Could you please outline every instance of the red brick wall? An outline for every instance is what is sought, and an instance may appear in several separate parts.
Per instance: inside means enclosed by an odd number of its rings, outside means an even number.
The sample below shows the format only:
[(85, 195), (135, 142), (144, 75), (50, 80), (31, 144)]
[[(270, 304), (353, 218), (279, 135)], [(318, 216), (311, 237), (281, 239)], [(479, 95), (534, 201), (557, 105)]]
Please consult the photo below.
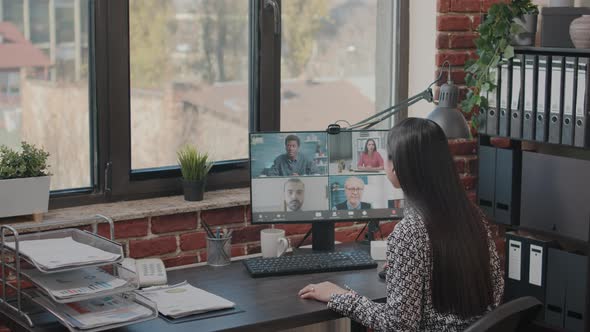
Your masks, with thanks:
[(445, 60), (450, 61), (452, 74), (451, 75), (454, 83), (460, 86), (460, 95), (462, 100), (465, 95), (467, 90), (465, 86), (465, 74), (463, 66), (467, 60), (476, 56), (474, 41), (477, 37), (476, 30), (481, 22), (482, 16), (489, 8), (492, 4), (502, 2), (508, 2), (508, 0), (437, 0), (436, 47), (435, 64), (439, 68)]

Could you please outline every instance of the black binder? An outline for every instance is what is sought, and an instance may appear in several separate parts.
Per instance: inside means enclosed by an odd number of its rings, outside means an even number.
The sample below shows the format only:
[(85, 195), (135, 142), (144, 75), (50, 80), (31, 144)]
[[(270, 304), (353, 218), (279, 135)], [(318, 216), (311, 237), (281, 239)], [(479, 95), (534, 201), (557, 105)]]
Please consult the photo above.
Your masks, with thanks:
[(493, 136), (498, 135), (498, 122), (499, 118), (498, 113), (498, 109), (500, 94), (501, 72), (499, 68), (492, 69), (491, 75), (496, 77), (497, 87), (494, 94), (490, 95), (490, 100), (493, 99), (495, 100), (489, 102), (489, 106), (487, 112), (486, 131), (488, 135), (492, 135)]
[(566, 72), (565, 69), (565, 57), (555, 56), (553, 58), (551, 76), (551, 88), (549, 110), (550, 110), (549, 123), (549, 131), (548, 140), (550, 143), (559, 144), (561, 140), (562, 117), (564, 101), (564, 85)]
[(548, 249), (547, 272), (547, 284), (545, 304), (545, 322), (552, 326), (560, 328), (564, 326), (564, 321), (566, 276), (568, 260), (567, 252), (555, 249)]
[(495, 190), (495, 185), (496, 153), (496, 148), (494, 147), (480, 145), (479, 149), (478, 188), (478, 199), (479, 205), (482, 210), (488, 217), (493, 218), (494, 214), (495, 198), (494, 200)]
[(586, 285), (588, 273), (587, 268), (587, 257), (585, 256), (568, 253), (567, 262), (568, 270), (566, 283), (565, 308), (564, 314), (565, 322), (564, 326), (567, 331), (580, 332), (584, 332), (584, 324), (586, 319), (585, 314), (586, 298), (587, 290)]
[(510, 137), (521, 140), (523, 127), (522, 117), (524, 101), (523, 99), (525, 72), (524, 55), (522, 55), (518, 58), (514, 59), (512, 70), (512, 89), (510, 109), (511, 110), (510, 123)]
[(564, 93), (564, 99), (561, 134), (561, 144), (566, 145), (573, 145), (574, 123), (573, 115), (574, 113), (576, 100), (577, 76), (578, 58), (566, 58)]
[(535, 140), (535, 135), (536, 112), (537, 104), (538, 80), (538, 62), (538, 56), (530, 57), (532, 56), (527, 56), (525, 66), (525, 76), (524, 99), (523, 131), (522, 139), (529, 140)]
[(588, 121), (588, 100), (587, 96), (588, 76), (588, 58), (582, 58), (579, 65), (578, 74), (577, 96), (576, 101), (576, 114), (574, 130), (574, 145), (578, 147), (583, 147), (587, 146), (588, 136), (588, 131), (587, 127)]
[(519, 153), (515, 150), (497, 148), (496, 152), (495, 189), (494, 218), (496, 222), (510, 225), (514, 225), (518, 224), (520, 209), (519, 203), (520, 191), (520, 181), (518, 178), (518, 173), (521, 167), (521, 158)]
[(549, 109), (551, 82), (551, 56), (540, 56), (539, 59), (538, 90), (537, 99), (536, 120), (535, 127), (535, 141), (546, 142), (548, 137), (548, 123), (547, 118), (549, 115)]
[(512, 64), (513, 62), (511, 58), (508, 63), (501, 65), (500, 84), (499, 124), (499, 136), (510, 136), (510, 99), (512, 92)]

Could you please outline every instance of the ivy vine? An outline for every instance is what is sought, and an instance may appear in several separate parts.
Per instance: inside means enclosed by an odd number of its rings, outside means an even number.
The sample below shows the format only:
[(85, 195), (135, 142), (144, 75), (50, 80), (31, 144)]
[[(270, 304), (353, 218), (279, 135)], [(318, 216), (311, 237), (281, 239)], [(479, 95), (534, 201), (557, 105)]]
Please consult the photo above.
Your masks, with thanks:
[[(477, 59), (471, 59), (465, 63), (466, 79), (466, 85), (470, 88), (461, 104), (462, 111), (468, 115), (475, 107), (482, 108), (488, 107), (487, 93), (495, 91), (497, 87), (496, 74), (493, 69), (514, 57), (514, 48), (510, 43), (514, 35), (523, 31), (522, 26), (513, 20), (526, 14), (538, 14), (538, 7), (529, 0), (514, 0), (509, 3), (497, 3), (491, 6), (484, 19), (478, 29), (479, 37), (475, 40)], [(478, 126), (478, 117), (473, 116), (471, 121), (474, 128)]]

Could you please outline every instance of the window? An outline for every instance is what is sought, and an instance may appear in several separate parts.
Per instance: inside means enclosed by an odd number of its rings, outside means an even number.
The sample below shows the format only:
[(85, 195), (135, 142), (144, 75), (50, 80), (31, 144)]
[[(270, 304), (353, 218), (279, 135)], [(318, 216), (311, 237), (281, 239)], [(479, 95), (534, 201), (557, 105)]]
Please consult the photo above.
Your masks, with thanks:
[[(268, 39), (280, 44), (280, 61), (266, 64), (280, 70), (280, 90), (270, 87), (262, 88), (278, 100), (261, 106), (263, 111), (267, 106), (269, 113), (280, 111), (271, 127), (285, 131), (294, 130), (323, 130), (338, 120), (344, 120), (352, 124), (394, 104), (407, 96), (407, 79), (400, 68), (407, 68), (407, 21), (409, 0), (378, 0), (356, 1), (321, 0), (293, 0), (280, 2), (281, 21), (279, 26), (274, 27), (272, 23), (275, 16), (271, 3), (277, 1), (267, 1), (263, 11), (263, 27), (270, 31), (263, 31), (262, 44)], [(263, 80), (263, 87), (265, 83), (274, 84), (279, 78), (271, 75)], [(268, 47), (261, 52), (278, 53), (277, 48)], [(280, 39), (271, 33), (280, 30)], [(391, 126), (391, 122), (383, 125)]]
[(341, 119), (354, 123), (375, 112), (376, 26), (377, 0), (361, 2), (321, 1), (282, 1), (281, 89), (281, 130), (323, 130), (331, 123)]
[(131, 89), (131, 162), (133, 170), (177, 165), (176, 152), (184, 144), (194, 144), (201, 151), (207, 152), (215, 161), (225, 161), (248, 158), (247, 142), (249, 113), (248, 86), (248, 2), (243, 0), (212, 0), (190, 1), (154, 0), (129, 0), (130, 71)]
[[(4, 15), (0, 29), (2, 40), (0, 44), (0, 57), (10, 59), (9, 64), (0, 69), (0, 85), (4, 87), (0, 99), (0, 143), (15, 148), (24, 140), (46, 149), (50, 154), (51, 189), (56, 190), (85, 188), (89, 191), (93, 184), (91, 176), (91, 157), (89, 83), (88, 75), (82, 72), (82, 67), (88, 67), (88, 49), (75, 44), (69, 45), (65, 52), (58, 41), (49, 36), (59, 36), (66, 30), (73, 36), (81, 36), (83, 25), (87, 34), (89, 21), (74, 21), (74, 8), (82, 10), (80, 6), (74, 7), (74, 3), (86, 3), (90, 0), (69, 0), (71, 20), (59, 21), (57, 8), (50, 8), (48, 0), (29, 0), (26, 7), (21, 0), (1, 1)], [(72, 62), (67, 66), (62, 63), (63, 53)], [(48, 23), (56, 20), (60, 22), (53, 27)], [(19, 47), (1, 47), (7, 44), (15, 44)], [(65, 1), (54, 1), (56, 7)], [(27, 10), (30, 15), (23, 21)]]
[[(37, 0), (0, 0), (3, 26), (0, 35), (0, 56), (4, 57), (2, 44), (29, 41), (26, 48), (35, 62), (0, 69), (0, 143), (16, 147), (22, 139), (43, 146), (51, 152), (52, 192), (51, 207), (56, 207), (181, 193), (179, 169), (176, 165), (176, 150), (184, 144), (192, 144), (209, 153), (216, 162), (208, 181), (208, 190), (248, 185), (248, 132), (252, 130), (321, 129), (339, 118), (355, 121), (388, 106), (403, 96), (404, 85), (397, 69), (403, 62), (403, 7), (409, 0), (378, 0), (356, 1), (324, 0)], [(351, 102), (339, 100), (344, 94)], [(18, 62), (20, 55), (10, 55)]]

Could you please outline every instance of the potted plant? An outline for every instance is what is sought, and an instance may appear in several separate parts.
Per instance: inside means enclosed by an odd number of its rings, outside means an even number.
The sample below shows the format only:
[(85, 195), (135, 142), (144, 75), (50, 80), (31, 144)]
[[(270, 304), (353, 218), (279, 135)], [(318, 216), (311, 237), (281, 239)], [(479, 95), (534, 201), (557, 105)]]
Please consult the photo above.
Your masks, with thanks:
[[(487, 94), (494, 91), (497, 87), (496, 75), (493, 69), (514, 57), (514, 47), (510, 44), (516, 39), (523, 40), (527, 36), (534, 41), (534, 32), (526, 32), (521, 23), (527, 21), (529, 16), (534, 16), (536, 31), (536, 17), (539, 9), (529, 0), (514, 0), (509, 3), (499, 3), (492, 5), (478, 29), (479, 36), (475, 41), (478, 59), (471, 59), (465, 64), (466, 78), (466, 85), (470, 88), (465, 98), (462, 102), (461, 107), (464, 113), (470, 114), (475, 107), (488, 108)], [(471, 121), (474, 128), (478, 126), (478, 118), (473, 116)]]
[(50, 155), (45, 150), (36, 148), (34, 145), (22, 142), (20, 152), (11, 149), (4, 145), (0, 146), (0, 217), (6, 217), (33, 214), (37, 221), (41, 214), (48, 211), (48, 206), (50, 187), (50, 175), (48, 171), (47, 159)]
[(180, 149), (177, 153), (178, 162), (180, 166), (183, 179), (183, 189), (185, 201), (199, 201), (203, 200), (203, 196), (205, 189), (206, 181), (206, 177), (213, 164), (209, 159), (208, 154), (199, 152), (194, 146), (186, 145)]

